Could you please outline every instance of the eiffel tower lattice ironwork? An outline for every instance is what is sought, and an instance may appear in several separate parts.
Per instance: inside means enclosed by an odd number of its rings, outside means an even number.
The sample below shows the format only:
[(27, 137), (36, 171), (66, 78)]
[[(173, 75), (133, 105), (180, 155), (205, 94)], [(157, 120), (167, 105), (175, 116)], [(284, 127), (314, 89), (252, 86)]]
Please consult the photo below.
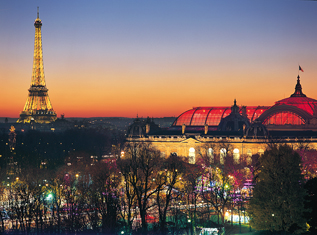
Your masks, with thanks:
[(37, 17), (34, 23), (35, 29), (34, 54), (33, 63), (32, 78), (31, 85), (29, 89), (29, 94), (25, 105), (23, 110), (20, 114), (20, 117), (17, 122), (22, 123), (28, 123), (33, 121), (36, 123), (48, 123), (56, 121), (56, 113), (53, 109), (48, 95), (48, 90), (46, 86), (44, 74), (43, 58), (42, 47), (42, 37), (41, 32), (42, 22), (39, 17), (39, 9), (37, 9)]

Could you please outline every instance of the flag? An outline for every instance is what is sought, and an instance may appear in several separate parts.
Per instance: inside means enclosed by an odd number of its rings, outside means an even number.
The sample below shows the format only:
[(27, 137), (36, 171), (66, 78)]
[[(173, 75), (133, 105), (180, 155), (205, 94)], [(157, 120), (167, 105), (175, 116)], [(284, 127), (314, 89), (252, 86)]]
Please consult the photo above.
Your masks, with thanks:
[(299, 66), (299, 70), (303, 72), (305, 71), (300, 67), (302, 66)]

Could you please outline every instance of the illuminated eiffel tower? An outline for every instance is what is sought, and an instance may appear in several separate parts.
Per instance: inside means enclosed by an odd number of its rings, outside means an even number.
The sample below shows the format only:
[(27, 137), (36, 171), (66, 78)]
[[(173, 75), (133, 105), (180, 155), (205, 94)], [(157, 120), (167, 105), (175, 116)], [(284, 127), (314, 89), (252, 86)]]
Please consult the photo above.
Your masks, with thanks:
[(29, 89), (29, 94), (25, 105), (23, 110), (20, 114), (20, 117), (17, 122), (22, 123), (28, 123), (32, 121), (36, 123), (48, 123), (52, 122), (56, 120), (56, 114), (52, 107), (48, 94), (48, 90), (46, 86), (44, 74), (43, 60), (42, 45), (42, 39), (41, 32), (42, 22), (39, 18), (39, 7), (37, 10), (37, 17), (34, 23), (35, 29), (34, 55), (33, 61), (33, 65), (32, 78), (31, 85)]

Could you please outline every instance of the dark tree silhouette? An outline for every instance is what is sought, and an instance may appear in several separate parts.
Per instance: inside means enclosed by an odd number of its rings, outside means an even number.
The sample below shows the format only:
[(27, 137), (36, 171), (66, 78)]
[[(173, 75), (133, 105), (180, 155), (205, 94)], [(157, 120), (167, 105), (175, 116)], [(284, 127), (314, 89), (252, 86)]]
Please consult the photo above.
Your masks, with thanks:
[(317, 186), (317, 178), (313, 178), (309, 180), (308, 180), (305, 185), (304, 187), (307, 191), (307, 195), (308, 194), (305, 199), (305, 207), (308, 211), (305, 213), (305, 217), (307, 220), (310, 227), (309, 231), (313, 234), (316, 234), (317, 232)]
[(137, 203), (142, 225), (142, 233), (146, 234), (148, 229), (147, 220), (146, 220), (149, 208), (154, 206), (150, 204), (150, 198), (157, 192), (156, 187), (155, 179), (157, 172), (160, 167), (161, 162), (160, 152), (149, 145), (145, 143), (133, 143), (128, 145), (125, 149), (125, 157), (118, 162), (119, 168), (124, 178), (125, 184), (130, 184), (134, 191)]
[(254, 228), (260, 230), (267, 230), (279, 232), (283, 231), (290, 232), (295, 232), (305, 231), (306, 223), (304, 216), (304, 198), (306, 194), (303, 188), (304, 184), (303, 177), (301, 173), (301, 158), (298, 153), (294, 152), (291, 147), (284, 145), (279, 146), (273, 146), (271, 150), (265, 151), (264, 155), (259, 158), (260, 169), (256, 174), (256, 184), (253, 193), (253, 197), (250, 201), (248, 212), (251, 218), (251, 223)]
[(186, 164), (184, 160), (180, 157), (172, 154), (168, 158), (163, 160), (162, 170), (157, 173), (155, 183), (156, 181), (156, 204), (159, 216), (159, 222), (161, 234), (167, 234), (167, 223), (166, 225), (167, 214), (170, 208), (169, 208), (173, 200), (176, 200), (180, 195), (180, 190), (182, 186), (182, 177), (185, 172), (186, 174)]

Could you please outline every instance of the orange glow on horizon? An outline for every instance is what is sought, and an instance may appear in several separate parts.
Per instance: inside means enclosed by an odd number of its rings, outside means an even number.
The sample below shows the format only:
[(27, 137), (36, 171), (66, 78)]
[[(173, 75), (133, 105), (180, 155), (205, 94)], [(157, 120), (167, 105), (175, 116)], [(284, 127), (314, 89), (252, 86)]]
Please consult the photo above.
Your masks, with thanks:
[[(59, 119), (62, 113), (67, 117), (153, 117), (176, 117), (193, 107), (224, 106), (231, 107), (235, 98), (238, 106), (272, 106), (277, 101), (289, 97), (294, 91), (298, 74), (300, 75), (303, 93), (312, 98), (317, 99), (316, 89), (317, 85), (316, 48), (315, 44), (316, 28), (315, 13), (309, 3), (295, 2), (286, 6), (281, 2), (275, 0), (266, 5), (260, 1), (245, 4), (204, 1), (200, 4), (194, 4), (190, 1), (181, 4), (177, 1), (169, 3), (171, 7), (165, 7), (160, 1), (121, 4), (116, 1), (99, 1), (94, 6), (83, 1), (79, 4), (68, 2), (62, 6), (52, 1), (43, 2), (42, 29), (43, 55), (45, 80), (51, 104)], [(31, 81), (34, 46), (34, 35), (35, 3), (23, 2), (16, 4), (11, 1), (3, 1), (0, 18), (7, 23), (0, 25), (4, 34), (0, 46), (0, 76), (1, 80), (0, 107), (0, 117), (18, 118), (26, 102)], [(305, 72), (298, 71), (298, 61), (301, 66)], [(294, 27), (299, 31), (294, 34)], [(233, 14), (222, 14), (227, 11)]]
[[(208, 80), (208, 74), (196, 74), (197, 79), (206, 81), (196, 83), (194, 77), (189, 80), (182, 80), (183, 74), (176, 76), (172, 79), (165, 78), (155, 74), (147, 80), (147, 75), (131, 76), (128, 79), (119, 73), (117, 77), (122, 79), (101, 79), (107, 75), (99, 74), (92, 82), (90, 79), (84, 80), (85, 75), (75, 74), (74, 78), (67, 75), (56, 77), (49, 73), (46, 76), (48, 92), (53, 107), (59, 118), (62, 113), (67, 117), (136, 117), (137, 114), (141, 117), (151, 117), (178, 116), (185, 111), (197, 106), (231, 106), (235, 97), (237, 100), (237, 105), (258, 106), (258, 105), (269, 106), (273, 105), (277, 101), (290, 96), (294, 92), (294, 88), (296, 83), (296, 76), (292, 79), (282, 79), (278, 76), (273, 77), (271, 73), (266, 75), (275, 81), (276, 86), (272, 86), (270, 81), (259, 81), (260, 86), (250, 82), (256, 74), (245, 76), (240, 80), (241, 86), (235, 83), (231, 84), (226, 81), (232, 81), (231, 77), (223, 77), (220, 81), (212, 79)], [(11, 79), (7, 79), (7, 86), (15, 89), (4, 89), (1, 94), (2, 100), (0, 107), (2, 117), (18, 117), (26, 101), (30, 84), (30, 79), (20, 79), (20, 83), (15, 86), (13, 76), (9, 72), (5, 75)], [(312, 95), (317, 82), (311, 79), (302, 79), (303, 92), (309, 97), (313, 98), (317, 98)], [(220, 71), (216, 77), (221, 77)], [(289, 72), (286, 77), (292, 77)]]

